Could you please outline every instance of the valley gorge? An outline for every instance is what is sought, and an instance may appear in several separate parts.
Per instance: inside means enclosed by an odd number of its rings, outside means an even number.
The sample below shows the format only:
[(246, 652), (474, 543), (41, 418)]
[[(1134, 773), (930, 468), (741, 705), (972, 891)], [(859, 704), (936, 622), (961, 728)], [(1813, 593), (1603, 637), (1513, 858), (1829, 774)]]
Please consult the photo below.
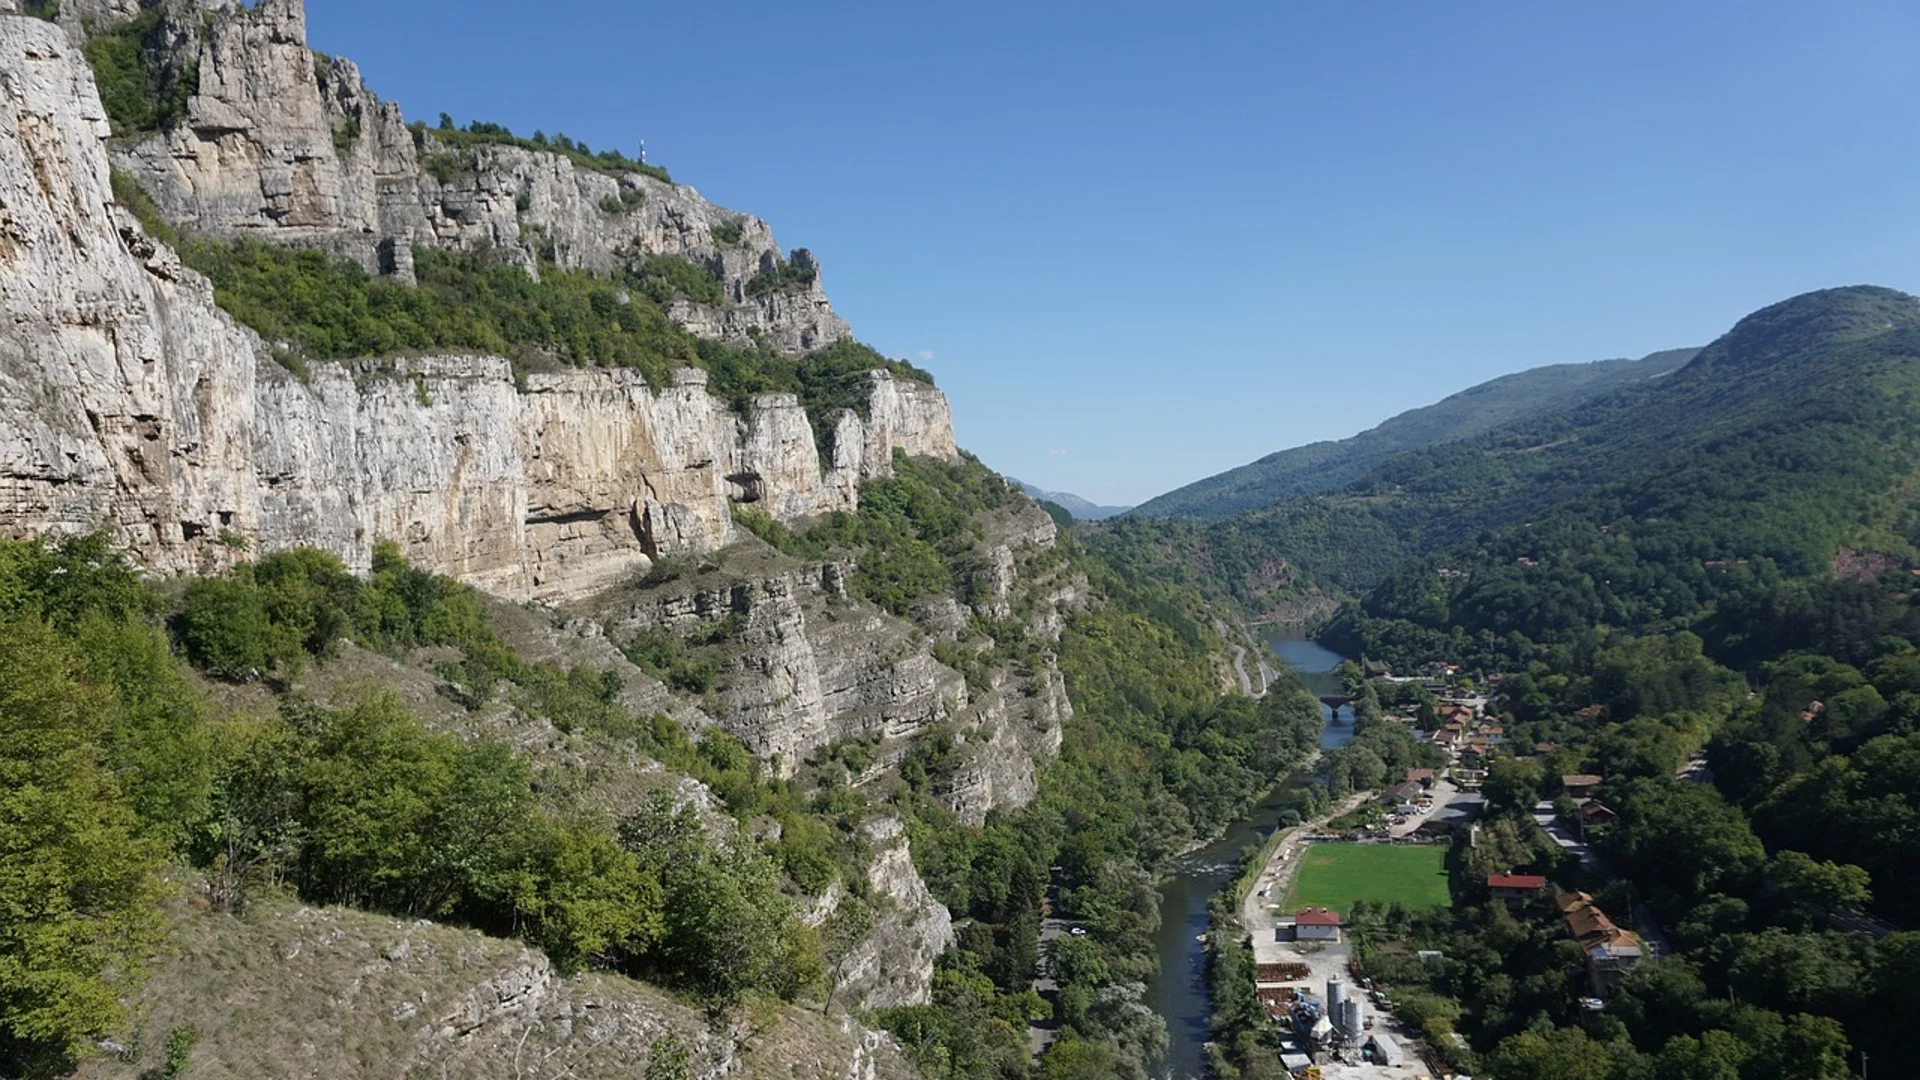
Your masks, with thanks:
[[(1170, 148), (1147, 162), (1085, 161), (1102, 118), (1214, 137), (1175, 96), (1137, 107), (1107, 71), (1059, 96), (1091, 43), (1143, 50), (1124, 78), (1149, 93), (1194, 27), (1108, 11), (1057, 43), (1044, 11), (937, 42), (965, 64), (902, 49), (890, 21), (828, 9), (460, 11), (426, 3), (364, 17), (300, 0), (0, 0), (0, 1080), (422, 1077), (749, 1080), (1364, 1080), (1400, 1071), (1517, 1080), (1842, 1080), (1897, 1071), (1920, 951), (1920, 297), (1874, 284), (1751, 297), (1819, 266), (1686, 256), (1721, 308), (1578, 292), (1605, 245), (1519, 262), (1478, 258), (1510, 242), (1454, 206), (1487, 186), (1450, 144), (1416, 168), (1344, 156), (1393, 139), (1293, 140), (1247, 202), (1233, 166)], [(1608, 356), (1618, 343), (1707, 345), (1496, 376), (1354, 435), (1287, 448), (1124, 509), (1021, 483), (996, 468), (1115, 498), (1229, 445), (1240, 460), (1442, 376), (1488, 375), (1534, 356)], [(1387, 126), (1449, 99), (1451, 73), (1394, 97), (1375, 72), (1347, 104)], [(992, 169), (967, 123), (1043, 123), (1047, 150)], [(1286, 214), (1387, 223), (1406, 172), (1420, 227), (1340, 231), (1338, 250)], [(1355, 57), (1396, 59), (1377, 25), (1347, 12)], [(1368, 1010), (1327, 1031), (1331, 976)], [(1808, 205), (1765, 219), (1794, 253), (1794, 229)], [(1337, 191), (1299, 189), (1324, 159)], [(1047, 62), (995, 69), (1036, 41)], [(1465, 184), (1436, 196), (1434, 162)]]
[[(190, 1053), (196, 1075), (519, 1074), (531, 1059), (576, 1075), (723, 1076), (911, 1077), (946, 1049), (896, 1041), (967, 994), (1028, 1011), (1025, 978), (963, 973), (1032, 949), (1031, 913), (967, 882), (1011, 876), (1020, 904), (1038, 903), (1028, 865), (989, 855), (1014, 830), (1051, 836), (1073, 782), (1049, 782), (1084, 690), (1118, 694), (1153, 723), (1156, 694), (1222, 713), (1242, 740), (1277, 722), (1239, 695), (1227, 639), (1242, 635), (1188, 598), (1108, 577), (1043, 509), (958, 449), (946, 398), (910, 366), (858, 352), (808, 250), (781, 251), (762, 220), (713, 205), (653, 166), (480, 132), (425, 128), (366, 91), (352, 62), (311, 52), (298, 3), (0, 5), (0, 352), (0, 527), (17, 553), (145, 591), (127, 632), (171, 640), (179, 660), (141, 660), (192, 721), (184, 777), (211, 778), (181, 822), (157, 923), (124, 938), (141, 981), (118, 983), (72, 1044), (0, 1043), (0, 1061), (119, 1078)], [(427, 754), (509, 752), (523, 770), (525, 835), (487, 857), (523, 876), (511, 896), (475, 879), (425, 906), (309, 880), (232, 800), (257, 723), (299, 743), (286, 761), (347, 750), (311, 734), (368, 721)], [(610, 362), (533, 347), (413, 346), (342, 355), (274, 322), (294, 303), (246, 299), (244, 289), (318, 268), (363, 296), (445, 296), (447, 266), (473, 282), (590, 290), (595, 320), (673, 328), (660, 352)], [(706, 898), (718, 885), (674, 882), (697, 863), (764, 909), (751, 951), (792, 950), (793, 985), (765, 966), (713, 972), (720, 954), (673, 959), (675, 899), (655, 926), (539, 938), (545, 926), (619, 924), (627, 915), (543, 891), (542, 844), (612, 843), (584, 880), (603, 882), (636, 857), (657, 887)], [(1158, 1037), (1138, 980), (1107, 975), (1083, 1031), (1142, 1068)], [(178, 109), (145, 128), (126, 127), (122, 90), (97, 85), (104, 40), (126, 45)], [(1225, 788), (1204, 811), (1155, 811), (1204, 836), (1286, 765), (1284, 743), (1204, 782)], [(637, 823), (668, 812), (694, 815), (698, 854), (655, 864)], [(1131, 880), (1161, 855), (1128, 839), (1071, 871), (1088, 882)], [(295, 602), (210, 599), (269, 588), (293, 567), (310, 581)], [(327, 808), (318, 770), (290, 783), (307, 815)], [(989, 1034), (1024, 1062), (1025, 1034), (995, 1018)], [(1311, 712), (1291, 683), (1261, 707)]]

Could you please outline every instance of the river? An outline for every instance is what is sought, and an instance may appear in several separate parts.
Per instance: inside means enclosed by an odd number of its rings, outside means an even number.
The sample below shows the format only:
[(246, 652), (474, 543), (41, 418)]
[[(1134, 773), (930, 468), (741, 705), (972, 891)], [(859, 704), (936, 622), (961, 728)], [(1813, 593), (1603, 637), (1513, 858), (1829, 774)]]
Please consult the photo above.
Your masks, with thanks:
[[(1196, 938), (1207, 930), (1209, 900), (1233, 878), (1242, 851), (1250, 845), (1262, 843), (1277, 825), (1281, 809), (1279, 795), (1288, 785), (1284, 782), (1213, 843), (1182, 858), (1161, 890), (1161, 926), (1156, 940), (1160, 972), (1148, 989), (1147, 1004), (1167, 1022), (1169, 1049), (1154, 1074), (1173, 1080), (1197, 1080), (1204, 1075), (1204, 1045), (1208, 1037), (1210, 1003), (1205, 981), (1205, 954)], [(1341, 685), (1331, 672), (1344, 658), (1297, 634), (1270, 638), (1270, 646), (1315, 695), (1341, 694)], [(1351, 739), (1352, 710), (1333, 711), (1323, 704), (1322, 748), (1338, 747)]]

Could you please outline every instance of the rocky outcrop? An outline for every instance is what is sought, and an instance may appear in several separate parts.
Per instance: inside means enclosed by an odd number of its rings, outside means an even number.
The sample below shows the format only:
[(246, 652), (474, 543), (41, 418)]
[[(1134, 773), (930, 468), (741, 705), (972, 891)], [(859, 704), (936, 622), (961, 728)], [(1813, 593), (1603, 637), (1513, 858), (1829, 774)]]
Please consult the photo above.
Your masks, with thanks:
[(694, 333), (742, 346), (759, 341), (793, 354), (817, 349), (850, 337), (820, 286), (818, 263), (805, 249), (792, 254), (802, 273), (775, 289), (752, 288), (755, 277), (776, 271), (784, 258), (765, 222), (713, 205), (692, 189), (643, 172), (584, 166), (567, 155), (507, 144), (476, 144), (455, 134), (410, 130), (398, 108), (367, 91), (353, 62), (309, 52), (302, 0), (266, 0), (251, 8), (228, 2), (204, 20), (194, 4), (176, 0), (179, 61), (196, 65), (200, 85), (177, 127), (133, 141), (117, 154), (117, 163), (137, 178), (171, 221), (203, 233), (252, 236), (327, 249), (355, 258), (372, 271), (410, 279), (412, 245), (502, 251), (534, 272), (543, 257), (564, 268), (608, 271), (648, 254), (684, 258), (712, 271), (726, 300), (718, 306), (683, 300), (673, 307), (674, 318)]
[[(893, 451), (947, 458), (956, 454), (945, 398), (932, 388), (877, 371), (864, 418), (848, 410), (823, 469), (811, 424), (792, 395), (766, 395), (744, 417), (707, 393), (703, 373), (684, 370), (671, 388), (620, 371), (572, 371), (526, 377), (517, 387), (508, 363), (496, 356), (417, 357), (389, 362), (314, 366), (305, 380), (268, 359), (259, 340), (215, 306), (204, 281), (114, 206), (104, 139), (108, 125), (77, 47), (53, 23), (0, 14), (0, 124), (17, 134), (0, 142), (0, 526), (13, 536), (112, 529), (143, 564), (164, 573), (200, 570), (252, 553), (303, 544), (338, 553), (350, 566), (365, 567), (372, 543), (396, 539), (411, 560), (511, 597), (574, 597), (643, 568), (660, 555), (697, 554), (724, 545), (732, 535), (731, 502), (763, 503), (779, 519), (853, 507), (862, 480), (890, 474)], [(298, 7), (269, 0), (260, 13), (233, 16), (261, 39), (235, 48), (280, 48), (276, 34), (246, 21)], [(347, 204), (298, 202), (288, 216), (335, 215)]]
[(997, 807), (1026, 805), (1038, 792), (1038, 766), (1059, 754), (1065, 722), (1074, 715), (1063, 678), (1048, 655), (1041, 668), (1030, 676), (1010, 678), (979, 698), (954, 737), (961, 762), (936, 794), (968, 824), (981, 825), (989, 811)]
[[(917, 738), (952, 740), (952, 773), (935, 785), (935, 794), (965, 820), (978, 824), (992, 808), (1023, 805), (1037, 792), (1036, 764), (1056, 755), (1072, 708), (1054, 655), (1043, 647), (1057, 640), (1067, 614), (1083, 604), (1084, 583), (1056, 551), (1052, 519), (1022, 495), (983, 517), (970, 610), (951, 597), (935, 597), (909, 620), (848, 596), (847, 580), (858, 568), (848, 562), (800, 563), (765, 550), (730, 550), (723, 566), (672, 583), (602, 593), (589, 607), (614, 641), (660, 632), (705, 643), (718, 675), (703, 700), (704, 714), (783, 775), (839, 740), (854, 739), (875, 747), (876, 770), (897, 761)], [(1031, 642), (1017, 663), (967, 662), (966, 653), (991, 653), (995, 641), (977, 635), (968, 615), (995, 620), (996, 631)], [(935, 655), (939, 647), (956, 651), (938, 654), (973, 671), (969, 677)]]
[(749, 576), (719, 575), (717, 580), (602, 598), (602, 616), (616, 638), (659, 629), (684, 636), (728, 618), (736, 621), (716, 690), (709, 698), (716, 723), (785, 773), (818, 749), (838, 739), (855, 736), (902, 740), (951, 716), (966, 703), (967, 690), (962, 676), (933, 659), (913, 625), (846, 596), (845, 581), (849, 566), (806, 564)]
[[(872, 930), (837, 964), (834, 980), (834, 1001), (853, 1004), (865, 1010), (926, 1003), (931, 1000), (934, 961), (956, 940), (950, 913), (931, 893), (912, 862), (904, 829), (898, 818), (888, 817), (868, 822), (863, 831), (874, 852), (867, 872), (868, 902), (874, 910)], [(848, 899), (838, 880), (819, 899), (806, 919), (812, 926), (824, 925)]]
[(677, 1046), (685, 1055), (687, 1078), (844, 1080), (847, 1076), (906, 1080), (917, 1075), (891, 1040), (845, 1018), (829, 1019), (810, 1010), (767, 1008), (732, 1023), (716, 1021), (662, 991), (607, 974), (562, 975), (539, 952), (479, 933), (343, 910), (265, 906), (244, 918), (176, 910), (169, 948), (132, 1004), (140, 1028), (125, 1051), (89, 1058), (75, 1074), (84, 1080), (159, 1075), (168, 1033), (189, 1028), (199, 1035), (190, 1074), (212, 1078), (299, 1077), (320, 1080), (378, 1075), (623, 1078), (645, 1075), (655, 1057)]

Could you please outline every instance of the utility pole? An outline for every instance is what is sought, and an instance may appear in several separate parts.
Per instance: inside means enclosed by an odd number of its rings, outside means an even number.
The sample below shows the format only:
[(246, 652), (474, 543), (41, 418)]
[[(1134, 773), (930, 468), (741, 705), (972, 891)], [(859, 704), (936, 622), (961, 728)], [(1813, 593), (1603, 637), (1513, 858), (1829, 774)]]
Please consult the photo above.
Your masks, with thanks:
[(1861, 1069), (1861, 1076), (1862, 1080), (1867, 1080), (1867, 1070), (1868, 1054), (1863, 1050), (1860, 1051)]

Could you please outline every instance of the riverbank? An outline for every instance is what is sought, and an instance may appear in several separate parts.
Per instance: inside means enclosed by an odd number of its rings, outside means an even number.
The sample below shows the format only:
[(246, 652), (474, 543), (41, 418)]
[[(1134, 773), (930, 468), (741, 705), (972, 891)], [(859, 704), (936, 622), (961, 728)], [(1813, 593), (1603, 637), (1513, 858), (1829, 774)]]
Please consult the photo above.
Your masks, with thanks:
[(1278, 918), (1272, 914), (1272, 905), (1284, 897), (1299, 867), (1305, 838), (1323, 829), (1335, 818), (1355, 810), (1373, 796), (1369, 790), (1355, 793), (1311, 820), (1287, 830), (1269, 850), (1265, 863), (1253, 872), (1253, 879), (1240, 900), (1237, 914), (1240, 930), (1253, 936), (1256, 943), (1256, 961), (1267, 962), (1268, 958), (1261, 957), (1258, 943), (1274, 941)]
[[(1161, 926), (1155, 937), (1160, 971), (1148, 986), (1147, 1004), (1167, 1024), (1168, 1046), (1154, 1073), (1169, 1080), (1197, 1080), (1206, 1075), (1205, 1046), (1209, 1039), (1213, 1012), (1203, 940), (1211, 925), (1210, 902), (1240, 875), (1242, 856), (1249, 847), (1265, 844), (1290, 810), (1297, 810), (1296, 789), (1311, 779), (1325, 749), (1342, 745), (1351, 738), (1351, 717), (1323, 706), (1320, 748), (1309, 753), (1250, 810), (1211, 841), (1195, 845), (1175, 861), (1171, 874), (1160, 884)], [(1268, 642), (1280, 659), (1317, 697), (1337, 692), (1340, 683), (1331, 673), (1344, 658), (1302, 638), (1273, 638)]]

